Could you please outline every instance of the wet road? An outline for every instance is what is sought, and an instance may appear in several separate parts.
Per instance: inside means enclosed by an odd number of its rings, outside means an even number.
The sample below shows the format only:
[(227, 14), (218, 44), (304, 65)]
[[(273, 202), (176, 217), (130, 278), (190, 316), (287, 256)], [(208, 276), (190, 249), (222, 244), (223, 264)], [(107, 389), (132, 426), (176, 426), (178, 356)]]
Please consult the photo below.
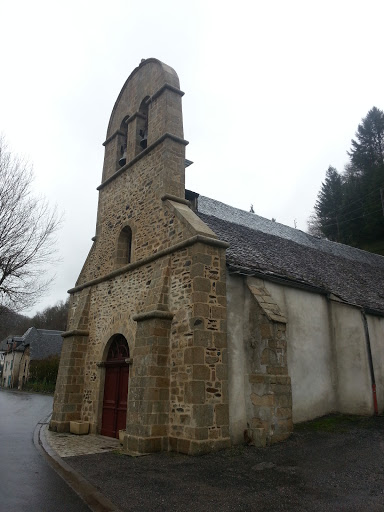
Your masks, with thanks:
[(33, 443), (33, 434), (36, 424), (51, 412), (53, 398), (49, 396), (0, 390), (0, 477), (1, 481), (0, 504), (0, 510), (23, 512), (62, 512), (86, 512), (90, 510), (66, 483), (55, 472), (37, 450)]

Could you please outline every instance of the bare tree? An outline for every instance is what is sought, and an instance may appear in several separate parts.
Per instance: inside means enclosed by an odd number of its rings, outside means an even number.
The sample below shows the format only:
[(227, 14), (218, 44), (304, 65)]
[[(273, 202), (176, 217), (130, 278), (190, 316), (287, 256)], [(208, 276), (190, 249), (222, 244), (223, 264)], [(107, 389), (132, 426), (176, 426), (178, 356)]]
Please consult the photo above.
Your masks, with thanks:
[(324, 238), (324, 235), (321, 229), (320, 221), (317, 216), (315, 212), (312, 212), (307, 221), (307, 233), (313, 236), (315, 236), (319, 238)]
[(32, 167), (28, 162), (14, 154), (8, 149), (4, 137), (0, 137), (0, 308), (9, 308), (18, 311), (31, 307), (47, 289), (53, 279), (46, 279), (47, 267), (52, 261), (56, 241), (55, 235), (60, 223), (56, 209), (51, 209), (44, 198), (35, 196), (32, 191), (33, 174)]

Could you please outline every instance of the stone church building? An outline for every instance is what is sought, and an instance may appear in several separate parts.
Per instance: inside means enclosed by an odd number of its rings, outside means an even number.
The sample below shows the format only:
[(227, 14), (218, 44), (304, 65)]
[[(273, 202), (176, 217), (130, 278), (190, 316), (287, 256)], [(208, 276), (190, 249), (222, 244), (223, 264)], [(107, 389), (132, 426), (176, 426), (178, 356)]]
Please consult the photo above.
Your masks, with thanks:
[(132, 454), (168, 450), (191, 454), (206, 453), (246, 441), (261, 446), (287, 438), (295, 423), (333, 412), (370, 415), (384, 410), (384, 257), (321, 239), (185, 190), (185, 147), (179, 79), (173, 69), (155, 59), (146, 59), (131, 73), (116, 100), (108, 126), (94, 242), (71, 295), (68, 329), (65, 333), (50, 428), (59, 432), (68, 431), (70, 420), (89, 421), (91, 433), (113, 436), (124, 430), (124, 449)]

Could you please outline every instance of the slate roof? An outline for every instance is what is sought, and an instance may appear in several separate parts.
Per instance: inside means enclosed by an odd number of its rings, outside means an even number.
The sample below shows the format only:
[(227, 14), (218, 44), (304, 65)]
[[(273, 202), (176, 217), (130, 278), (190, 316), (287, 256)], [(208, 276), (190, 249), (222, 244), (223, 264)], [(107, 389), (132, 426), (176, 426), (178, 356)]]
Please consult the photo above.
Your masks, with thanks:
[(8, 337), (4, 339), (0, 342), (0, 352), (3, 352), (8, 350), (9, 345), (8, 344), (9, 339), (10, 341), (10, 337)]
[(15, 336), (9, 337), (1, 342), (1, 346), (8, 340), (18, 341), (18, 345), (14, 350), (23, 352), (27, 346), (30, 346), (30, 356), (31, 360), (39, 360), (55, 355), (60, 355), (62, 346), (62, 331), (55, 330), (37, 329), (35, 327), (31, 327), (21, 336)]
[(37, 329), (39, 336), (30, 346), (30, 354), (31, 360), (35, 360), (44, 359), (50, 356), (56, 355), (60, 356), (61, 352), (62, 345), (63, 339), (61, 335), (63, 331)]
[(261, 275), (266, 278), (283, 280), (287, 283), (312, 288), (322, 293), (331, 293), (349, 303), (364, 307), (368, 311), (384, 314), (384, 257), (348, 246), (315, 237), (301, 231), (264, 218), (254, 214), (237, 209), (225, 204), (199, 195), (197, 202), (197, 214), (220, 238), (231, 245), (227, 250), (227, 265), (231, 270), (249, 274)]
[(14, 342), (16, 342), (16, 347), (18, 347), (22, 342), (22, 337), (20, 336), (11, 335), (4, 339), (0, 342), (0, 352), (7, 352)]

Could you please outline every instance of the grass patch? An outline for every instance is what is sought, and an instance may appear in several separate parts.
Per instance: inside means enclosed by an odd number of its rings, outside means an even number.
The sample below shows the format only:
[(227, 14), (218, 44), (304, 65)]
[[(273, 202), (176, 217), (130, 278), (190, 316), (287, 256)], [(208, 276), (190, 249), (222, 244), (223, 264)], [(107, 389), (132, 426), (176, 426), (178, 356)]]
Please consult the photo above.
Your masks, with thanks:
[(383, 255), (384, 255), (384, 241), (380, 241), (382, 240), (374, 242), (365, 244), (364, 244), (360, 247), (364, 250), (378, 254)]
[(377, 422), (381, 420), (382, 422), (382, 417), (378, 420), (377, 416), (362, 416), (352, 415), (332, 414), (306, 422), (301, 423), (294, 425), (294, 431), (299, 432), (307, 431), (312, 432), (329, 432), (338, 433), (336, 432), (344, 433), (353, 428), (361, 428), (365, 429), (377, 426)]
[(46, 382), (45, 380), (41, 381), (27, 381), (24, 386), (23, 389), (25, 391), (29, 391), (33, 392), (42, 393), (53, 394), (55, 390), (55, 383), (50, 382)]
[(121, 449), (115, 449), (110, 452), (115, 455), (120, 456), (126, 455), (122, 450), (122, 446)]

